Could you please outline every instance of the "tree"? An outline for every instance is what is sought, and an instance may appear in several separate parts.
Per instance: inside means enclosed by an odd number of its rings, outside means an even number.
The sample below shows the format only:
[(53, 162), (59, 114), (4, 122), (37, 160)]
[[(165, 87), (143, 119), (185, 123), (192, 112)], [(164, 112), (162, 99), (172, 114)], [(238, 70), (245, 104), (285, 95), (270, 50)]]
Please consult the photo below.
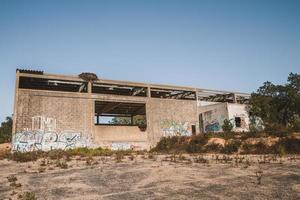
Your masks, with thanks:
[(250, 102), (249, 111), (250, 116), (258, 117), (263, 120), (265, 126), (280, 125), (285, 127), (289, 127), (297, 129), (299, 121), (300, 113), (300, 75), (292, 73), (290, 73), (288, 77), (286, 85), (275, 85), (270, 82), (265, 82), (256, 92), (251, 94)]
[(2, 143), (11, 142), (12, 132), (12, 118), (10, 117), (6, 117), (6, 121), (5, 121), (1, 123), (0, 132), (0, 143)]

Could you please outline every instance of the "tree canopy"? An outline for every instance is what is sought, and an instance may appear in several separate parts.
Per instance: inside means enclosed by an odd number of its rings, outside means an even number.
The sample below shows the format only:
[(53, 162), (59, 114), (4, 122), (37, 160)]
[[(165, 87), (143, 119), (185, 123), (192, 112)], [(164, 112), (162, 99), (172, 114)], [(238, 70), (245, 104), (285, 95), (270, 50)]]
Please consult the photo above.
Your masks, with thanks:
[(2, 143), (11, 142), (12, 132), (12, 118), (10, 117), (6, 117), (6, 121), (5, 121), (1, 123), (0, 132), (0, 143)]
[(287, 80), (287, 83), (283, 85), (276, 85), (270, 82), (266, 82), (255, 92), (251, 94), (250, 102), (249, 111), (250, 116), (258, 117), (261, 118), (266, 126), (274, 124), (278, 124), (287, 127), (298, 129), (300, 122), (300, 76), (296, 73), (290, 73)]

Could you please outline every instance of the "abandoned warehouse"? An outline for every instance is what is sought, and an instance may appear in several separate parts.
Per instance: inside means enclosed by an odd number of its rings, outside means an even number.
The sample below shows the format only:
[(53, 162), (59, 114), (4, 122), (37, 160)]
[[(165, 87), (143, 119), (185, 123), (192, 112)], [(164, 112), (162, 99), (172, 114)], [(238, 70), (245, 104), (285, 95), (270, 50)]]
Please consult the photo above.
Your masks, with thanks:
[(222, 132), (222, 124), (226, 118), (234, 124), (234, 131), (247, 131), (249, 127), (249, 119), (246, 107), (250, 95), (245, 93), (222, 91), (187, 87), (141, 83), (100, 79), (95, 74), (83, 73), (78, 76), (68, 76), (49, 74), (39, 71), (16, 69), (16, 85), (13, 120), (13, 136), (12, 147), (13, 151), (20, 151), (24, 152), (38, 150), (66, 149), (80, 147), (102, 147), (117, 150), (132, 149), (136, 150), (149, 149), (155, 146), (162, 137), (175, 136), (187, 136), (209, 132)]

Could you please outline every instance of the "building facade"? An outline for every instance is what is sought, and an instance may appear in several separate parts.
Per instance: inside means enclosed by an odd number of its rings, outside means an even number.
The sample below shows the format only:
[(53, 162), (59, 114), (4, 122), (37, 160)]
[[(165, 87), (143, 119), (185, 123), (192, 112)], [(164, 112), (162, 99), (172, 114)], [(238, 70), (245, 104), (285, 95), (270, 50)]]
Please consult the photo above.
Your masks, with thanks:
[(140, 150), (153, 148), (161, 138), (176, 135), (187, 136), (209, 132), (221, 132), (224, 119), (228, 119), (233, 122), (235, 131), (247, 131), (249, 127), (249, 119), (246, 110), (247, 103), (250, 94), (186, 87), (141, 83), (100, 79), (89, 80), (81, 76), (68, 76), (47, 74), (42, 71), (20, 70), (16, 71), (16, 86), (13, 121), (13, 134), (12, 149), (16, 151), (28, 151), (41, 150), (46, 151), (54, 149), (66, 149), (80, 147), (101, 147), (113, 149), (131, 149)]

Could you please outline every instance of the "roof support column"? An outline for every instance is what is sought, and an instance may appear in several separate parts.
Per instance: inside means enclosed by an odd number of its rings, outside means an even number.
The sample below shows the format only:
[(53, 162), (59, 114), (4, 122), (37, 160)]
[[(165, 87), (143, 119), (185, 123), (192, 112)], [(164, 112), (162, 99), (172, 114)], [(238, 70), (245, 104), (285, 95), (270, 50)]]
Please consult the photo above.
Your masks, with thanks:
[(90, 80), (88, 83), (88, 93), (92, 93), (92, 82)]

